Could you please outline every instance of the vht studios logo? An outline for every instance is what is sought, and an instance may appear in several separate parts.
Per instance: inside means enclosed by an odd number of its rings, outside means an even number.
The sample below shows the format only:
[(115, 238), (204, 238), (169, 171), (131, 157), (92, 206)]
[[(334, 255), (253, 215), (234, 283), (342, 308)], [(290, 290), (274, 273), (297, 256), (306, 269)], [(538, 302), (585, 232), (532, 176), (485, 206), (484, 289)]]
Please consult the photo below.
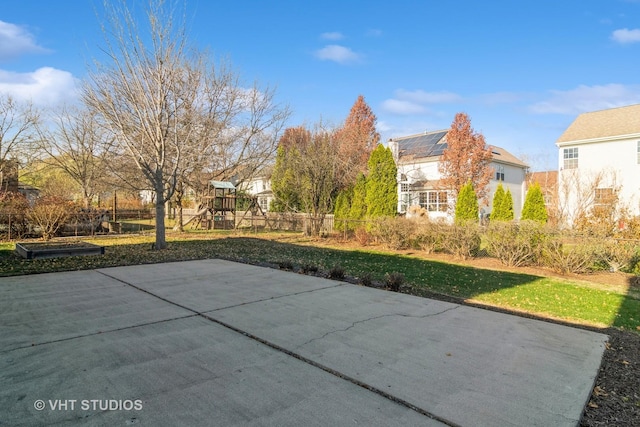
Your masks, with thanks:
[(142, 410), (143, 405), (141, 400), (137, 400), (93, 399), (85, 399), (81, 400), (73, 399), (54, 399), (52, 400), (36, 400), (34, 403), (34, 408), (39, 411), (47, 410), (56, 411), (71, 411), (75, 410), (90, 411), (137, 411)]

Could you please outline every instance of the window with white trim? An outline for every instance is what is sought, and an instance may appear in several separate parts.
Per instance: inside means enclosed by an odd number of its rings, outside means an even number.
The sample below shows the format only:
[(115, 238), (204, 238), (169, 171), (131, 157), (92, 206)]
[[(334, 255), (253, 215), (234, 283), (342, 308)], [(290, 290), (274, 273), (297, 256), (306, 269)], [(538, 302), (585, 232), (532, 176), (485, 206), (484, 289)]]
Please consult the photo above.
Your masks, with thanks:
[(563, 169), (573, 169), (578, 168), (578, 150), (577, 146), (572, 148), (565, 148), (563, 151)]
[(496, 169), (496, 180), (499, 181), (504, 181), (505, 177), (504, 171), (504, 167), (502, 166), (498, 166)]
[(419, 203), (421, 207), (426, 209), (430, 212), (446, 212), (448, 209), (448, 193), (445, 191), (428, 191), (419, 193)]

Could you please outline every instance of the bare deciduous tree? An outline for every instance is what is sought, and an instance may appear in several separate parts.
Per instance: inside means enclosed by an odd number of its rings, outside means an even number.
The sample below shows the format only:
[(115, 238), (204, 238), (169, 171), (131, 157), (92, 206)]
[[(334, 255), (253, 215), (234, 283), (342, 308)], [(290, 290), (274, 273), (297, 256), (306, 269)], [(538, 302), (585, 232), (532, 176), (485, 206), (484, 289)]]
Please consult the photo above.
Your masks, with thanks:
[(219, 68), (210, 63), (206, 54), (188, 46), (184, 21), (175, 22), (174, 16), (181, 16), (164, 0), (149, 0), (146, 10), (148, 20), (146, 29), (135, 19), (124, 0), (114, 4), (105, 1), (107, 19), (104, 31), (107, 62), (95, 62), (95, 68), (84, 87), (83, 98), (86, 104), (99, 114), (115, 137), (114, 150), (128, 157), (144, 175), (145, 187), (155, 192), (156, 228), (156, 249), (165, 248), (165, 203), (170, 200), (180, 180), (195, 174), (220, 174), (238, 167), (244, 161), (249, 163), (259, 156), (263, 148), (262, 143), (267, 142), (265, 151), (274, 150), (279, 131), (288, 115), (288, 110), (273, 105), (273, 90), (244, 89), (241, 85), (237, 74), (223, 63)]
[(91, 111), (74, 108), (64, 110), (55, 117), (55, 126), (52, 131), (44, 131), (39, 141), (39, 148), (47, 155), (41, 160), (51, 166), (62, 171), (75, 181), (81, 189), (84, 207), (88, 208), (92, 200), (99, 190), (105, 188), (106, 166), (106, 155), (108, 148), (113, 143), (112, 138), (98, 122), (96, 116)]
[(27, 161), (32, 156), (33, 150), (33, 144), (38, 138), (38, 127), (40, 120), (40, 113), (30, 103), (22, 104), (18, 102), (10, 96), (5, 96), (0, 94), (0, 189), (6, 188), (5, 174), (10, 173), (11, 166), (8, 161), (19, 160)]

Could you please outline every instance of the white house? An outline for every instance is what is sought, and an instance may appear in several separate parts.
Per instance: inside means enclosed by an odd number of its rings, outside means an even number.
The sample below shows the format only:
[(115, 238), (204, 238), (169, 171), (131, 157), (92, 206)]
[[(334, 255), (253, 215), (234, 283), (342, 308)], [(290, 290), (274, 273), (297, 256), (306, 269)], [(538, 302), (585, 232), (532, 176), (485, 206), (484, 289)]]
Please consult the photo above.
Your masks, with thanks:
[(256, 196), (258, 204), (263, 212), (267, 213), (274, 198), (273, 191), (271, 190), (270, 169), (263, 174), (253, 177), (239, 185), (239, 190), (243, 191), (252, 196)]
[[(438, 167), (442, 155), (447, 146), (446, 137), (448, 130), (437, 131), (390, 139), (388, 144), (394, 156), (398, 170), (398, 212), (403, 213), (408, 212), (411, 206), (419, 206), (427, 210), (430, 218), (451, 220), (455, 202), (448, 191), (444, 190), (440, 184), (441, 175)], [(493, 153), (493, 159), (491, 163), (493, 170), (493, 177), (489, 184), (489, 201), (488, 206), (481, 206), (481, 213), (490, 214), (492, 207), (492, 199), (498, 184), (502, 183), (505, 190), (509, 189), (513, 197), (515, 218), (519, 218), (524, 201), (525, 193), (525, 180), (528, 167), (525, 163), (500, 147), (490, 146)]]
[(640, 124), (640, 104), (580, 114), (558, 139), (556, 143), (559, 150), (559, 167), (558, 190), (559, 205), (563, 211), (566, 222), (570, 225), (577, 216), (595, 206), (609, 204), (617, 197), (622, 208), (628, 209), (630, 214), (635, 216), (640, 215)]

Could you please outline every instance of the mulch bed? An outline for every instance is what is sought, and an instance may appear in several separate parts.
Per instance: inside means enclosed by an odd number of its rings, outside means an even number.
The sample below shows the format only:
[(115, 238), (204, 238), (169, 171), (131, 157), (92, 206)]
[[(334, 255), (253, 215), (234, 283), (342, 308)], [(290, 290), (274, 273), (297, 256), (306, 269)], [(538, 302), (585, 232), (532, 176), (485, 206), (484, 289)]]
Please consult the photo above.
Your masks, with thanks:
[(611, 336), (604, 353), (602, 362), (591, 398), (587, 404), (580, 425), (584, 427), (601, 426), (632, 426), (636, 427), (640, 425), (640, 334), (633, 332), (614, 329), (608, 329), (603, 332)]

